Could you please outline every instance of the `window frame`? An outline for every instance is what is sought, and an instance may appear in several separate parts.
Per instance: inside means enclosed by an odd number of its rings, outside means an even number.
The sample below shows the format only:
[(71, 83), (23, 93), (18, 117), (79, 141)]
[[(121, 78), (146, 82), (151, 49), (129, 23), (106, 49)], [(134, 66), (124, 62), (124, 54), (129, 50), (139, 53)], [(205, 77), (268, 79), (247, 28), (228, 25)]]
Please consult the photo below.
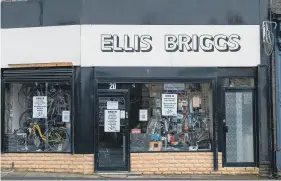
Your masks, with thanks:
[[(21, 72), (17, 69), (21, 69), (22, 68), (13, 69), (15, 70), (7, 69), (9, 73), (14, 71), (16, 72), (14, 76), (6, 76), (5, 78), (5, 72), (2, 68), (1, 77), (1, 100), (5, 100), (5, 94), (6, 84), (20, 84), (37, 82), (40, 83), (63, 83), (67, 82), (70, 84), (71, 90), (70, 89), (71, 95), (71, 104), (70, 108), (71, 112), (70, 115), (71, 119), (70, 124), (71, 122), (70, 135), (70, 151), (62, 152), (50, 152), (42, 151), (38, 152), (34, 151), (23, 152), (11, 151), (6, 151), (4, 148), (5, 142), (4, 138), (5, 122), (5, 101), (1, 101), (1, 142), (2, 140), (1, 147), (1, 152), (4, 153), (10, 153), (25, 154), (34, 153), (63, 154), (73, 154), (74, 152), (74, 118), (75, 114), (74, 109), (75, 111), (74, 100), (74, 73), (75, 73), (73, 68), (68, 67), (66, 68), (58, 68), (59, 70), (58, 70), (51, 68), (44, 68), (35, 69), (38, 71), (34, 71), (30, 68), (24, 69), (23, 70), (28, 72), (26, 76), (26, 74), (22, 74), (23, 76), (21, 77)], [(43, 75), (40, 75), (40, 69), (42, 69), (46, 71), (50, 71), (51, 72)], [(72, 75), (68, 74), (64, 74), (60, 73), (60, 69), (61, 70), (66, 70)], [(32, 75), (35, 74), (34, 78), (33, 79)], [(53, 73), (52, 70), (56, 70)]]

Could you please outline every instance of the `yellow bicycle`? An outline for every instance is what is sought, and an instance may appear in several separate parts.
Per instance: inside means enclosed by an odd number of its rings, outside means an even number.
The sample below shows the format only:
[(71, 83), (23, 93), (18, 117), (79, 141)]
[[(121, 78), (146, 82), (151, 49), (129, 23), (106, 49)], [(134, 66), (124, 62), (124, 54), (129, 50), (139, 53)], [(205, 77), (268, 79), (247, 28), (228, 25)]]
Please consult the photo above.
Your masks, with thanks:
[(55, 127), (51, 126), (45, 130), (44, 135), (42, 132), (40, 125), (36, 122), (31, 122), (29, 127), (16, 130), (15, 133), (17, 136), (18, 140), (18, 144), (22, 146), (21, 150), (22, 149), (27, 151), (27, 150), (31, 151), (34, 149), (34, 145), (36, 150), (36, 151), (40, 151), (43, 146), (47, 146), (49, 148), (53, 151), (58, 152), (66, 151), (68, 147), (70, 144), (70, 137), (68, 133), (67, 132), (66, 128), (62, 127)]

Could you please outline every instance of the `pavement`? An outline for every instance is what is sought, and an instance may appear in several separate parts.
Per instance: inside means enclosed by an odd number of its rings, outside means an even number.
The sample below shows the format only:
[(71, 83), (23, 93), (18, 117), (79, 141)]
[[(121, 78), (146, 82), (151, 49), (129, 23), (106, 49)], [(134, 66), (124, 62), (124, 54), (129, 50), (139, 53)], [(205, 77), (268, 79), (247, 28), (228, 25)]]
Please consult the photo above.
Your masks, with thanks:
[(23, 172), (15, 171), (11, 172), (2, 170), (1, 175), (1, 180), (270, 180), (270, 178), (255, 176), (257, 175), (147, 175), (121, 174), (101, 174), (85, 175), (81, 174), (61, 173), (55, 173), (33, 172)]

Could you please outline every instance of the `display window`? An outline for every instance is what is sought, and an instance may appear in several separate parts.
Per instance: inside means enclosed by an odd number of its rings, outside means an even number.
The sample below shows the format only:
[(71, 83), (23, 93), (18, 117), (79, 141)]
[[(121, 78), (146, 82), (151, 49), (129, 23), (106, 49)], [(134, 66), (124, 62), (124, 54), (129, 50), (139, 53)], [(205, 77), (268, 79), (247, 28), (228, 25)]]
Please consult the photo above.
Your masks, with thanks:
[(212, 94), (212, 86), (211, 82), (197, 83), (193, 82), (191, 83), (137, 83), (131, 84), (127, 83), (113, 84), (103, 83), (98, 85), (98, 89), (112, 89), (113, 86), (116, 89), (129, 89), (129, 113), (127, 121), (129, 122), (130, 128), (130, 152), (177, 151), (212, 151), (213, 121), (213, 116), (212, 109), (213, 105)]
[(4, 150), (7, 152), (70, 152), (71, 148), (71, 84), (67, 82), (54, 83), (52, 82), (30, 82), (28, 83), (5, 83), (4, 97), (5, 103), (4, 110)]

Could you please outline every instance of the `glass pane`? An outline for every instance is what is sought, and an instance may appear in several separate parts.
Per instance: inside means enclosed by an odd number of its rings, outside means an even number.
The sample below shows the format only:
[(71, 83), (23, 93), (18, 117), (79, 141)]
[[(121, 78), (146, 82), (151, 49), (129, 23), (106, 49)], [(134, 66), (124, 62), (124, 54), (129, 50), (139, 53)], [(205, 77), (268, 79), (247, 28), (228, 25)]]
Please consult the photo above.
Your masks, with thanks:
[(253, 131), (253, 107), (252, 92), (227, 92), (225, 95), (225, 100), (226, 124), (228, 127), (228, 133), (226, 133), (226, 153), (227, 159), (226, 157), (227, 162), (254, 162), (254, 154)]
[[(128, 120), (130, 124), (131, 133), (130, 138), (130, 152), (149, 151), (206, 151), (211, 150), (211, 144), (213, 131), (212, 94), (212, 88), (211, 83), (207, 82), (205, 83), (131, 83), (116, 83), (116, 89), (128, 89), (130, 94), (129, 107), (130, 108)], [(109, 83), (98, 85), (100, 89), (109, 89)], [(169, 103), (168, 96), (174, 96), (174, 99)], [(165, 110), (169, 112), (169, 108), (172, 113), (165, 114)]]
[(9, 152), (70, 152), (71, 144), (70, 136), (71, 132), (71, 118), (70, 114), (71, 106), (71, 86), (67, 83), (35, 83), (10, 83), (5, 85), (5, 136), (4, 138), (5, 150)]
[(227, 84), (224, 86), (235, 87), (252, 87), (256, 86), (254, 85), (255, 81), (254, 83), (254, 78), (227, 78), (225, 82)]
[(126, 166), (126, 162), (125, 157), (126, 159), (125, 150), (125, 138), (123, 135), (123, 130), (121, 126), (120, 132), (113, 132), (115, 133), (108, 132), (104, 132), (104, 127), (100, 125), (99, 130), (99, 141), (98, 166), (101, 167), (124, 167)]

